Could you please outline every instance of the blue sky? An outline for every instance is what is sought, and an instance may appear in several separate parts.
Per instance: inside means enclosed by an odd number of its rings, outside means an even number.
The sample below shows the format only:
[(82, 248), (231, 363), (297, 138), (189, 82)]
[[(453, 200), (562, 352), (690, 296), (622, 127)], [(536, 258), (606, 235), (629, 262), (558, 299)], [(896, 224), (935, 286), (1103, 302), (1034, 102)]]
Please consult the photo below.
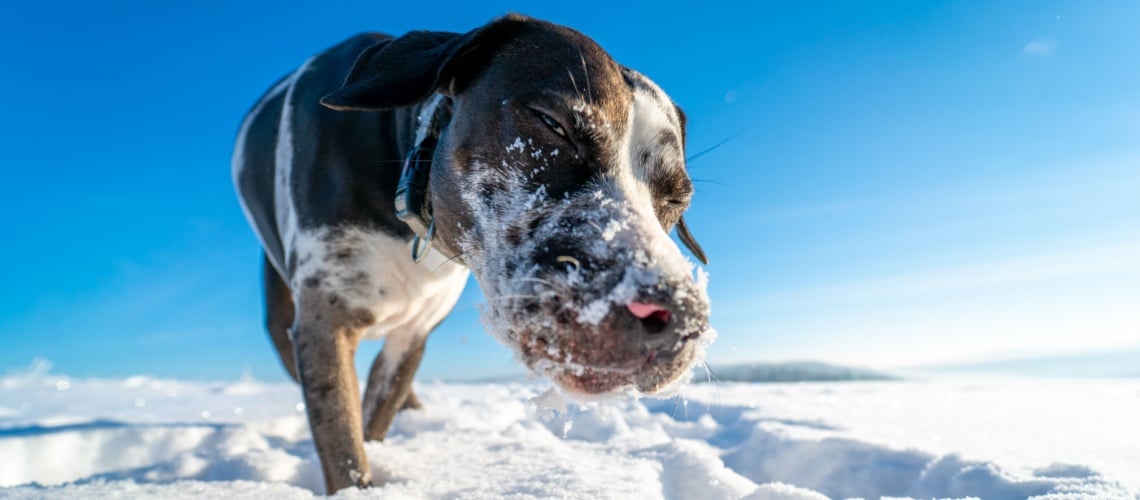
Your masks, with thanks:
[[(434, 3), (342, 2), (309, 5), (287, 2), (42, 2), (8, 6), (1, 21), (0, 195), (0, 373), (46, 356), (62, 373), (116, 377), (140, 373), (193, 378), (284, 377), (263, 329), (257, 244), (232, 193), (228, 162), (241, 116), (270, 84), (313, 53), (358, 31), (375, 30), (398, 34), (411, 29), (466, 31), (510, 10), (574, 26), (600, 42), (616, 59), (656, 79), (688, 113), (690, 154), (733, 138), (689, 165), (699, 190), (687, 219), (710, 256), (713, 321), (722, 336), (710, 353), (712, 363), (758, 360), (815, 359), (868, 366), (895, 367), (1107, 350), (1140, 352), (1140, 56), (1140, 5), (1133, 2), (664, 2)], [(509, 353), (482, 331), (475, 308), (480, 293), (471, 285), (449, 320), (432, 336), (421, 372), (424, 378), (470, 378), (517, 371)], [(358, 356), (363, 367), (380, 345), (372, 342)]]

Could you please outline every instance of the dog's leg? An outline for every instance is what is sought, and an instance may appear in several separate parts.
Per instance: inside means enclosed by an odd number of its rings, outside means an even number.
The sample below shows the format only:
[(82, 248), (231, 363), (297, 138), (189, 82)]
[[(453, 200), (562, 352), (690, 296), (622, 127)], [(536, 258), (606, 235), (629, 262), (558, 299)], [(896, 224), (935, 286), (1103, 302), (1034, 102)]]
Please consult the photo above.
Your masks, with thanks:
[(349, 486), (365, 487), (371, 485), (372, 477), (364, 451), (359, 387), (353, 360), (356, 349), (365, 328), (374, 322), (374, 317), (366, 310), (352, 310), (340, 305), (335, 298), (306, 288), (300, 292), (298, 302), (300, 306), (293, 336), (301, 384), (315, 447), (321, 462), (328, 495)]
[(365, 420), (364, 434), (366, 440), (382, 442), (397, 412), (404, 408), (420, 408), (421, 404), (412, 391), (411, 384), (424, 352), (427, 334), (417, 333), (391, 334), (385, 340), (384, 346), (373, 362), (365, 391), (363, 404)]
[(272, 341), (282, 363), (293, 380), (299, 382), (293, 346), (288, 330), (294, 325), (295, 311), (293, 297), (291, 291), (267, 257), (263, 255), (263, 276), (265, 299), (266, 319), (266, 325)]
[(411, 409), (422, 409), (423, 405), (416, 395), (413, 388), (409, 388), (408, 394), (400, 410)]

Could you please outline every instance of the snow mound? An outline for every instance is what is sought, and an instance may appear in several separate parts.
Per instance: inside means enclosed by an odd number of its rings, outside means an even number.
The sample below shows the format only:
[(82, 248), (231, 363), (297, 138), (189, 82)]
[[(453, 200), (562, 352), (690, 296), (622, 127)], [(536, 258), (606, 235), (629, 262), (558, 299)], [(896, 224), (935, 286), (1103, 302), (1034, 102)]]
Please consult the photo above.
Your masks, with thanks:
[[(614, 403), (566, 403), (545, 393), (540, 384), (418, 384), (416, 390), (427, 410), (400, 413), (386, 442), (365, 445), (379, 488), (338, 492), (344, 498), (730, 498), (811, 500), (854, 497), (979, 498), (996, 499), (1140, 498), (1140, 459), (1131, 446), (1140, 398), (1140, 382), (988, 382), (876, 382), (837, 384), (726, 384), (689, 387), (684, 398), (628, 400)], [(123, 380), (77, 380), (40, 370), (0, 378), (0, 498), (179, 498), (190, 497), (311, 498), (323, 487), (296, 386), (245, 380), (227, 383), (188, 382), (137, 377)], [(1036, 407), (1044, 399), (1054, 406), (1066, 400), (1084, 405), (1084, 415), (1119, 415), (1088, 426), (1060, 411), (1050, 416), (1005, 410)], [(1072, 457), (1087, 458), (1079, 446), (1093, 443), (1096, 458), (1073, 464)], [(980, 428), (970, 414), (1000, 414)], [(1107, 397), (1096, 400), (1093, 384)], [(965, 438), (985, 433), (985, 441)]]

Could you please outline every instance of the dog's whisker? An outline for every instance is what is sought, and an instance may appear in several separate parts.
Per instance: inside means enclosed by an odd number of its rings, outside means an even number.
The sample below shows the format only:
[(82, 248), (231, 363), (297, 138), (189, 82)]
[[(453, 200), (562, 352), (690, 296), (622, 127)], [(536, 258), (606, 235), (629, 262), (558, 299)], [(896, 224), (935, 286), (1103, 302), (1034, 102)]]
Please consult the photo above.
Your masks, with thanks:
[(588, 102), (593, 102), (592, 92), (589, 79), (589, 74), (586, 62), (584, 56), (579, 48), (579, 53), (580, 59), (586, 79), (585, 84), (587, 90)]
[(719, 378), (714, 371), (710, 365), (706, 362), (702, 361), (703, 362), (708, 375), (710, 376), (713, 382), (719, 386)]
[(504, 301), (522, 299), (541, 299), (541, 296), (535, 295), (515, 294), (517, 295), (506, 295), (495, 297), (489, 300), (498, 302), (499, 301)]
[(514, 294), (506, 294), (488, 298), (489, 301), (502, 301), (518, 299), (523, 299), (542, 300), (551, 297), (555, 297), (559, 294), (553, 291), (542, 291), (542, 292), (531, 294), (520, 293)]
[[(719, 380), (709, 364), (705, 360), (701, 360), (701, 364), (706, 372), (706, 379), (714, 388), (716, 394), (714, 400), (717, 404), (720, 404), (722, 400), (722, 394), (720, 389)], [(708, 407), (711, 414), (711, 401)]]
[(520, 277), (519, 281), (528, 282), (533, 282), (538, 283), (554, 288), (554, 284), (547, 280), (539, 278), (531, 277), (521, 278)]
[(737, 138), (747, 131), (749, 127), (745, 127), (734, 134), (710, 147), (690, 156), (685, 159), (686, 163), (691, 162), (707, 154), (729, 142)]
[(461, 252), (456, 255), (446, 260), (442, 263), (435, 267), (432, 271), (433, 273), (437, 271), (445, 265), (454, 262), (466, 254), (468, 252)]
[(571, 82), (576, 94), (580, 97), (581, 97), (581, 92), (576, 83), (576, 81), (573, 74), (572, 73), (572, 72), (568, 67), (567, 72), (570, 78)]
[(703, 183), (714, 184), (722, 186), (728, 186), (728, 184), (720, 181), (710, 180), (712, 179), (691, 178), (690, 180), (694, 183)]

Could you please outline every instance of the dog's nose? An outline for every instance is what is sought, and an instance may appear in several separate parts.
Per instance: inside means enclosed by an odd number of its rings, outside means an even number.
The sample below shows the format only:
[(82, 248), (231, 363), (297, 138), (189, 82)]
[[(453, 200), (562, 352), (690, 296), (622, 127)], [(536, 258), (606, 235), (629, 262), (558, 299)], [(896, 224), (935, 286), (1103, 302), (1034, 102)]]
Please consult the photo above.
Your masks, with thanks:
[(652, 335), (656, 335), (665, 331), (668, 327), (672, 318), (671, 312), (663, 306), (651, 303), (634, 301), (627, 304), (627, 308), (632, 315), (639, 320), (646, 333)]

